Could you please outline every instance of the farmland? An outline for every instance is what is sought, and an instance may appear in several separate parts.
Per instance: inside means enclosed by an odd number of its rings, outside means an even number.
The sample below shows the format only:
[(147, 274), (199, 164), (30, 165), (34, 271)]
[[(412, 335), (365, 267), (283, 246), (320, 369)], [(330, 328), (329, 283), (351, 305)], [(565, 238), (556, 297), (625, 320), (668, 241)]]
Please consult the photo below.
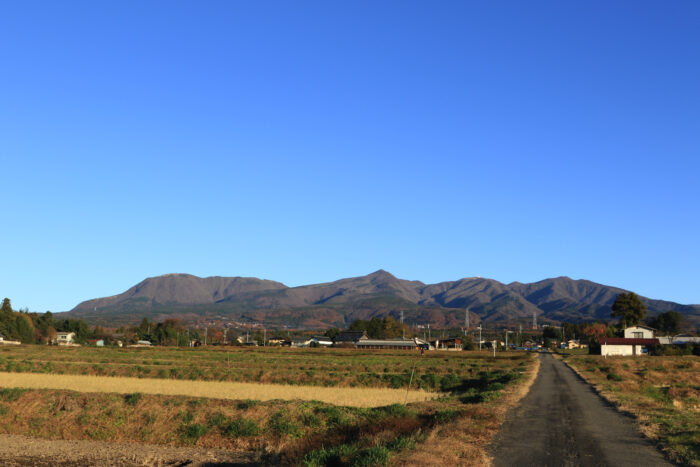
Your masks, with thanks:
[(590, 382), (609, 400), (617, 405), (619, 409), (635, 416), (644, 434), (658, 442), (671, 460), (680, 464), (700, 466), (700, 360), (694, 356), (650, 357), (634, 358), (616, 357), (604, 359), (599, 356), (567, 356), (564, 360), (585, 379)]
[[(254, 452), (261, 463), (300, 463), (308, 465), (369, 465), (418, 463), (442, 459), (467, 464), (481, 464), (486, 460), (484, 448), (497, 429), (505, 411), (525, 390), (538, 362), (527, 354), (506, 354), (495, 359), (487, 353), (465, 352), (429, 352), (421, 357), (416, 353), (383, 351), (372, 352), (349, 349), (212, 348), (184, 349), (171, 348), (129, 349), (22, 346), (0, 349), (0, 370), (8, 373), (0, 393), (0, 432), (54, 439), (108, 440), (174, 446), (192, 446)], [(207, 398), (196, 395), (164, 395), (118, 386), (128, 381), (153, 386), (183, 384), (193, 387), (209, 384), (225, 385), (254, 384), (258, 391), (240, 396)], [(82, 384), (81, 391), (41, 388), (41, 382), (22, 387), (22, 378), (96, 379), (94, 375), (113, 383), (105, 394)], [(360, 403), (363, 398), (372, 399), (372, 391), (388, 391), (402, 395), (395, 403)], [(428, 395), (403, 406), (403, 399), (415, 364), (411, 395)], [(267, 398), (265, 390), (285, 388), (289, 391)], [(326, 390), (339, 396), (332, 405), (322, 396)], [(300, 397), (296, 389), (307, 392), (308, 397)], [(357, 391), (367, 392), (358, 398)]]

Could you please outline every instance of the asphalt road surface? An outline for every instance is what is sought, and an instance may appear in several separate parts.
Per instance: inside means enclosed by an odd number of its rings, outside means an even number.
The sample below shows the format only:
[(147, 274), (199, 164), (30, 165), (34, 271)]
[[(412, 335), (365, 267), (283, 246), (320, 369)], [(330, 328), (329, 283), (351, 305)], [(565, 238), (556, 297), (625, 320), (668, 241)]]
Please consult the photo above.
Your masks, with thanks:
[(664, 466), (671, 465), (654, 446), (641, 435), (630, 418), (619, 413), (595, 393), (593, 389), (563, 363), (546, 353), (542, 353), (539, 373), (530, 391), (517, 407), (509, 412), (503, 428), (492, 443), (490, 451), (496, 466)]

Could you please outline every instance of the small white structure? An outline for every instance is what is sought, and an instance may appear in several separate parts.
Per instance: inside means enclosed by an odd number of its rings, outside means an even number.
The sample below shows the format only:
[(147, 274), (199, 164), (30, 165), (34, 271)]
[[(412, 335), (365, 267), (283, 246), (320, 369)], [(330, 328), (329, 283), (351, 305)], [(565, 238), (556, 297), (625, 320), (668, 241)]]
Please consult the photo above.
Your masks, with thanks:
[(654, 338), (606, 338), (608, 337), (600, 339), (601, 351), (601, 355), (606, 356), (635, 356), (648, 354), (648, 346), (659, 344), (659, 340)]
[(4, 337), (0, 335), (0, 345), (19, 345), (22, 343), (19, 341), (15, 341), (7, 340), (6, 341)]
[(691, 343), (700, 343), (700, 337), (685, 335), (675, 335), (677, 336), (661, 337), (657, 338), (662, 345), (668, 345), (675, 344), (677, 345)]
[(74, 345), (75, 332), (57, 332), (56, 335), (55, 341), (57, 345)]
[(136, 344), (128, 345), (126, 346), (129, 348), (148, 348), (152, 346), (151, 342), (146, 340), (138, 340)]
[(309, 347), (313, 339), (304, 337), (305, 338), (296, 338), (292, 339), (291, 343), (291, 347)]
[(624, 329), (624, 338), (645, 339), (654, 339), (654, 329), (650, 327), (642, 325), (636, 325)]
[(330, 338), (326, 336), (315, 336), (311, 338), (311, 341), (309, 345), (314, 344), (314, 343), (320, 346), (324, 346), (329, 347), (333, 345), (333, 340)]

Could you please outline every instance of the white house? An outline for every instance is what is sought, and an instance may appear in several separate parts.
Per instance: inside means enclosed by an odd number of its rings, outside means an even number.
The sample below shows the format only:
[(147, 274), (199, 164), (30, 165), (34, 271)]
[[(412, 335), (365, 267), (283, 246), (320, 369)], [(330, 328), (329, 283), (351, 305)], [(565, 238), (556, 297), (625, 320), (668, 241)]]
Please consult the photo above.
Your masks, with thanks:
[(57, 345), (73, 345), (74, 343), (75, 333), (73, 332), (57, 332), (56, 335), (55, 341)]
[(654, 339), (654, 329), (650, 327), (642, 325), (636, 325), (624, 329), (624, 338), (645, 339)]
[(648, 354), (648, 346), (659, 344), (659, 340), (655, 338), (614, 338), (606, 337), (599, 340), (601, 347), (601, 355), (606, 356), (635, 356)]

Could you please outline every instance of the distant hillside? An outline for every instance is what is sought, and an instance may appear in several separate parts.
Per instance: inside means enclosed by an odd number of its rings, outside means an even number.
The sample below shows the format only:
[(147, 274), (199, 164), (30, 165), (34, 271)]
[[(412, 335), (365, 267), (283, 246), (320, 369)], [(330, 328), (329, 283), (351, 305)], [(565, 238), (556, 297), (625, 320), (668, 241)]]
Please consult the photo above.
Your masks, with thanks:
[[(530, 323), (535, 313), (539, 322), (608, 320), (611, 306), (617, 295), (625, 290), (588, 281), (562, 277), (526, 284), (515, 282), (508, 285), (486, 278), (466, 278), (455, 281), (432, 284), (399, 279), (383, 269), (369, 275), (291, 288), (274, 281), (240, 277), (214, 277), (202, 278), (186, 274), (171, 274), (147, 279), (119, 295), (85, 301), (63, 315), (83, 318), (90, 322), (109, 325), (131, 324), (145, 316), (158, 321), (172, 316), (188, 321), (203, 319), (228, 319), (243, 322), (263, 322), (270, 326), (287, 326), (309, 328), (343, 327), (355, 320), (390, 315), (398, 319), (403, 311), (406, 322), (439, 326), (459, 326), (464, 324), (464, 310), (469, 309), (471, 322)], [(643, 298), (650, 315), (672, 310), (680, 311), (694, 326), (700, 325), (700, 305), (683, 305), (666, 301)]]

